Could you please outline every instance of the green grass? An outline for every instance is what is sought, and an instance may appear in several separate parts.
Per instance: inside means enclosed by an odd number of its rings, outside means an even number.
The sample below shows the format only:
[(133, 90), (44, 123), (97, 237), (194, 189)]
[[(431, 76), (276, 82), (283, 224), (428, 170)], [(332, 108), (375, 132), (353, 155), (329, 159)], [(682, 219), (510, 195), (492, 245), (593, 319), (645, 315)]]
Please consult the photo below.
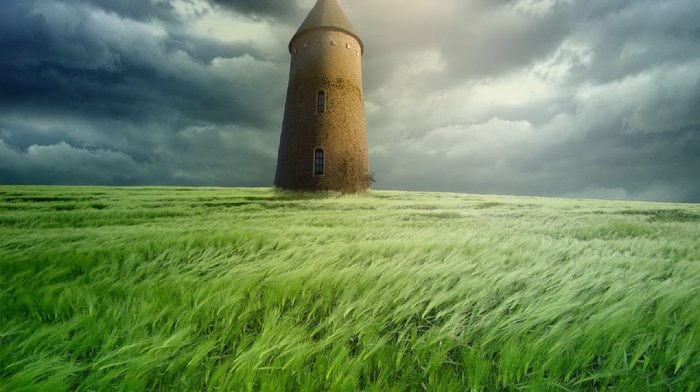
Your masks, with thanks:
[(120, 390), (226, 391), (696, 391), (700, 389), (700, 205), (662, 204), (428, 193), (376, 192), (361, 196), (292, 194), (260, 189), (41, 187), (1, 186), (0, 193), (0, 387), (3, 391)]

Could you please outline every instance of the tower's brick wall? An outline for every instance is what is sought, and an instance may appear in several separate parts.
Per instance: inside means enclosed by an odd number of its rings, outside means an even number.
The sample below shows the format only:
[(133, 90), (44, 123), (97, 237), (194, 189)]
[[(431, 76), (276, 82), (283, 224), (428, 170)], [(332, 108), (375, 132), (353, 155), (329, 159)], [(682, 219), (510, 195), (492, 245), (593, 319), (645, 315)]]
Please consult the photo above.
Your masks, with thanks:
[[(292, 58), (286, 104), (280, 144), (275, 185), (283, 189), (300, 190), (333, 190), (347, 192), (357, 192), (369, 188), (369, 169), (361, 69), (362, 49), (357, 39), (343, 32), (331, 30), (309, 30), (295, 37), (290, 48)], [(321, 147), (325, 154), (324, 176), (314, 176), (314, 150)], [(326, 98), (325, 113), (317, 113), (317, 93), (324, 90)]]

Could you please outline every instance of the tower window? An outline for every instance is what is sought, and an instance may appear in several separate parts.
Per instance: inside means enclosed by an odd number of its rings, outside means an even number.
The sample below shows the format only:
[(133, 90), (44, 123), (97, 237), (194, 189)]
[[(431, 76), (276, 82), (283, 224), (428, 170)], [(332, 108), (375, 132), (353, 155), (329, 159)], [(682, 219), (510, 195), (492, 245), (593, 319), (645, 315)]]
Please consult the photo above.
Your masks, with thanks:
[(323, 175), (324, 173), (324, 150), (320, 148), (317, 148), (314, 153), (314, 175)]
[(325, 92), (324, 91), (320, 91), (318, 92), (317, 101), (317, 112), (319, 113), (323, 113), (325, 112), (326, 100)]

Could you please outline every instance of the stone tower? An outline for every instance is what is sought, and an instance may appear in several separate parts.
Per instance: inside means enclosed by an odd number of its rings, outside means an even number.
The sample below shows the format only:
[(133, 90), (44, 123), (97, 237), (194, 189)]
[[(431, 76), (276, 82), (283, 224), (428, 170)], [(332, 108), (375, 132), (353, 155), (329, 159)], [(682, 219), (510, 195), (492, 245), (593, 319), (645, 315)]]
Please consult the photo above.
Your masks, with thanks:
[(276, 187), (289, 190), (359, 192), (367, 189), (370, 184), (361, 66), (363, 44), (336, 0), (318, 0), (316, 4), (289, 43), (291, 62), (286, 104), (280, 141), (275, 183)]

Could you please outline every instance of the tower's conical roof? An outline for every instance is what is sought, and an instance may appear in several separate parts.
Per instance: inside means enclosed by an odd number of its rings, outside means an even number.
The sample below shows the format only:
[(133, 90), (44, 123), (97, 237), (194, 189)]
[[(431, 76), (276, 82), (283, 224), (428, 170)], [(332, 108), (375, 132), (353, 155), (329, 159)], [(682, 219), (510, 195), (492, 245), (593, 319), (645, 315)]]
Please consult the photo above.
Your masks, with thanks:
[(289, 46), (291, 47), (295, 39), (303, 33), (309, 30), (314, 30), (325, 29), (341, 31), (350, 35), (357, 39), (363, 50), (363, 44), (344, 12), (336, 0), (318, 0), (313, 8), (291, 40)]

